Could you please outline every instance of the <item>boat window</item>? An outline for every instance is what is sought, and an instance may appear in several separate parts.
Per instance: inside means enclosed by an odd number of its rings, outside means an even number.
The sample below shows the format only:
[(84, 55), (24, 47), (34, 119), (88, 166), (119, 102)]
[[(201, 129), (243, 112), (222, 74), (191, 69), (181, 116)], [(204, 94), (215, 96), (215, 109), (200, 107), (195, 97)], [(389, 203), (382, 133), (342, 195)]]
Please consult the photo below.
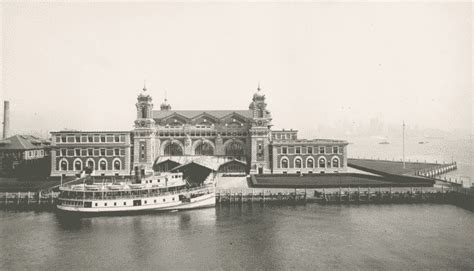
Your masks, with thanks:
[(98, 203), (95, 203), (96, 208), (98, 205)]
[(104, 203), (104, 206), (107, 206), (107, 203)]
[(114, 202), (114, 206), (117, 206), (117, 204), (118, 203)]
[(164, 198), (163, 201), (164, 202), (167, 200)]
[(123, 202), (124, 207), (126, 204), (126, 202)]
[(154, 203), (156, 203), (156, 199), (155, 198)]
[(173, 196), (172, 200), (174, 201), (175, 199)]
[(145, 199), (144, 203), (147, 204), (147, 201)]

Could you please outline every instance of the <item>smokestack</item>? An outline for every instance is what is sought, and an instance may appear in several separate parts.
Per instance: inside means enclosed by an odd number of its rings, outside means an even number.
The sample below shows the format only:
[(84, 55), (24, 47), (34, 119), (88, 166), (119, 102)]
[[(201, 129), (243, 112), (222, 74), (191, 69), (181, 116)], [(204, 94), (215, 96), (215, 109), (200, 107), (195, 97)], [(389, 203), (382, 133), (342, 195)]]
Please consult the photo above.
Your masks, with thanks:
[(9, 135), (9, 128), (10, 124), (9, 115), (10, 114), (9, 109), (9, 101), (4, 101), (4, 112), (3, 129), (3, 139), (6, 139)]

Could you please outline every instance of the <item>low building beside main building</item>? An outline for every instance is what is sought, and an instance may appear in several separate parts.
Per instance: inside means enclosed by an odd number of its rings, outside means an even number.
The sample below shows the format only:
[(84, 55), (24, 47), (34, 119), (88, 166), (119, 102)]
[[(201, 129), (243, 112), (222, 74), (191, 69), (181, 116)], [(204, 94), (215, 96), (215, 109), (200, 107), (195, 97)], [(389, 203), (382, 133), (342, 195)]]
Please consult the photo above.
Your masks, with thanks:
[(29, 176), (47, 176), (50, 170), (49, 165), (50, 141), (31, 135), (16, 135), (0, 140), (0, 174), (2, 175), (18, 177)]
[[(265, 96), (259, 87), (253, 96), (248, 109), (224, 110), (172, 110), (170, 103), (165, 99), (158, 110), (153, 109), (152, 99), (146, 88), (138, 95), (136, 105), (136, 118), (133, 131), (108, 132), (104, 131), (63, 131), (51, 133), (53, 138), (52, 169), (51, 176), (74, 175), (88, 167), (94, 170), (93, 175), (142, 175), (153, 171), (170, 170), (174, 167), (182, 166), (182, 161), (202, 166), (196, 159), (203, 162), (202, 156), (210, 157), (217, 172), (231, 175), (233, 170), (240, 175), (244, 167), (249, 174), (296, 173), (330, 173), (347, 171), (347, 142), (340, 140), (318, 139), (310, 140), (298, 139), (296, 130), (272, 130), (272, 117), (265, 101)], [(227, 163), (222, 167), (218, 167), (214, 164), (222, 162)], [(185, 159), (176, 159), (176, 157), (188, 157)]]

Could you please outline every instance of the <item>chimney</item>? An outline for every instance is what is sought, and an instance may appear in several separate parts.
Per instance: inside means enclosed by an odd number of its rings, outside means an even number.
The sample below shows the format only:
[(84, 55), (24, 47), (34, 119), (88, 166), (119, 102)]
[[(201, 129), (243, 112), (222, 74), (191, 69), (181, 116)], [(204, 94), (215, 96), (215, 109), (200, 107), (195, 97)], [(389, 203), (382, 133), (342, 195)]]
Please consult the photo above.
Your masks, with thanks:
[(10, 114), (9, 109), (9, 101), (4, 101), (4, 112), (3, 129), (3, 139), (6, 139), (9, 135), (9, 128), (10, 124), (9, 115)]

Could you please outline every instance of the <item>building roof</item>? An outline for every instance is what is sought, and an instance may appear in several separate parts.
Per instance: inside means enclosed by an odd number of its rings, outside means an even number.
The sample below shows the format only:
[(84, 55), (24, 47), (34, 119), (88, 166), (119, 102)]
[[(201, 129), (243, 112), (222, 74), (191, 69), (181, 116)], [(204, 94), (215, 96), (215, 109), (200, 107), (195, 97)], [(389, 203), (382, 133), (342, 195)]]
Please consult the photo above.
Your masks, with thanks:
[(81, 133), (86, 134), (101, 134), (124, 133), (129, 134), (132, 132), (130, 131), (117, 131), (113, 130), (109, 131), (104, 130), (102, 131), (90, 131), (72, 130), (63, 130), (61, 131), (54, 131), (49, 133), (54, 134), (77, 134)]
[(174, 170), (183, 166), (193, 163), (208, 168), (212, 170), (217, 171), (220, 166), (226, 163), (233, 161), (237, 161), (241, 163), (246, 164), (244, 162), (240, 161), (230, 158), (222, 156), (166, 156), (161, 156), (156, 160), (155, 165), (170, 160), (181, 165), (173, 169)]
[(177, 114), (186, 118), (191, 119), (199, 116), (203, 114), (207, 114), (216, 118), (219, 119), (235, 113), (242, 116), (246, 118), (252, 118), (252, 110), (160, 110), (158, 111), (152, 111), (152, 115), (154, 119), (162, 119), (170, 116), (176, 113)]
[(287, 139), (289, 140), (283, 139), (274, 139), (271, 144), (274, 145), (304, 145), (325, 144), (340, 144), (347, 145), (348, 143), (347, 141), (343, 140), (323, 139), (310, 139), (312, 140), (304, 139)]
[(0, 150), (22, 150), (39, 149), (43, 149), (50, 146), (51, 142), (48, 140), (44, 139), (31, 135), (14, 135), (4, 140), (0, 140)]

